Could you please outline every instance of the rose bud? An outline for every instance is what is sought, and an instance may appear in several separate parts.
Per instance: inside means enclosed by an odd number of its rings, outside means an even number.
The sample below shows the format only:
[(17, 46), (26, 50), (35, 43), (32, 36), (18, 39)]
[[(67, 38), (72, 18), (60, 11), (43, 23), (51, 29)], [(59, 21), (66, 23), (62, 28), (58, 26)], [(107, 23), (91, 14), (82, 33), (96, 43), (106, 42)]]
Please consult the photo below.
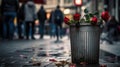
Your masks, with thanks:
[(109, 13), (106, 11), (105, 11), (101, 13), (101, 17), (104, 21), (108, 21), (110, 17)]
[(70, 19), (66, 17), (65, 16), (64, 21), (66, 24), (71, 24), (69, 23)]
[(97, 17), (93, 17), (92, 16), (91, 21), (93, 24), (97, 24), (97, 19), (98, 21)]
[(73, 15), (73, 19), (77, 21), (81, 20), (80, 19), (80, 16), (82, 16), (78, 13), (77, 13)]

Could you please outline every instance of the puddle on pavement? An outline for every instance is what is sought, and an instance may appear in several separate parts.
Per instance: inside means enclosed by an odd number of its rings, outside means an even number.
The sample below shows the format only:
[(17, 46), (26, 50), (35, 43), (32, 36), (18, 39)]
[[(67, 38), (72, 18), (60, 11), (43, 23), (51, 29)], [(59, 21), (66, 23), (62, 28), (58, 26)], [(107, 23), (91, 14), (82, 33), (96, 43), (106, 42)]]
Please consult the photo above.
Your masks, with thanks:
[(64, 41), (59, 40), (55, 40), (57, 41), (54, 41), (54, 43), (64, 43)]
[(46, 52), (47, 51), (42, 51), (38, 53), (37, 56), (39, 57), (52, 56), (60, 56), (64, 54), (59, 52), (54, 51), (50, 51)]
[(61, 53), (52, 53), (54, 54), (50, 54), (50, 56), (61, 56), (63, 54)]
[(45, 53), (40, 53), (36, 56), (40, 57), (41, 55), (43, 57), (48, 55)]
[(35, 48), (24, 48), (26, 49), (16, 50), (16, 52), (33, 52)]
[(55, 50), (63, 50), (64, 48), (65, 47), (61, 47), (54, 49)]
[(44, 50), (46, 48), (39, 48), (39, 50)]

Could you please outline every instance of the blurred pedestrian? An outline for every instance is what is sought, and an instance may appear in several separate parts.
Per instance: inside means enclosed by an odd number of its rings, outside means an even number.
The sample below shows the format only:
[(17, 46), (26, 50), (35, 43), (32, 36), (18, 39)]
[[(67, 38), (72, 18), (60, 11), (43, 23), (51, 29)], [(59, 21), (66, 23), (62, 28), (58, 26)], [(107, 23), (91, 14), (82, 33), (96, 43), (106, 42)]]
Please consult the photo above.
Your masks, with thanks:
[(48, 21), (50, 25), (50, 38), (55, 37), (55, 27), (56, 29), (54, 22), (54, 11), (51, 11), (49, 20)]
[(2, 31), (3, 33), (2, 26), (2, 16), (0, 16), (0, 40), (2, 37)]
[(102, 31), (100, 32), (102, 32), (101, 37), (101, 43), (104, 41), (108, 40), (111, 44), (112, 42), (107, 39), (108, 33), (107, 28), (107, 24), (110, 20), (110, 16), (109, 12), (105, 10), (105, 12), (104, 10), (101, 14), (101, 18), (104, 20), (102, 25), (100, 26)]
[(34, 22), (36, 18), (35, 12), (36, 8), (34, 3), (33, 0), (28, 0), (26, 4), (25, 5), (25, 10), (24, 8), (25, 12), (25, 20), (26, 34), (26, 39), (29, 39), (30, 29), (31, 31), (31, 38), (34, 39), (36, 38), (34, 38), (34, 34), (35, 30), (34, 32), (35, 23)]
[(18, 15), (18, 21), (17, 26), (18, 24), (17, 28), (18, 26), (18, 35), (19, 39), (23, 39), (24, 37), (23, 33), (24, 35), (23, 29), (25, 16), (24, 10), (25, 12), (24, 8), (25, 10), (25, 3), (22, 3), (22, 4), (19, 9), (18, 13), (17, 17)]
[(37, 14), (39, 21), (39, 29), (40, 39), (43, 39), (44, 35), (45, 27), (45, 22), (47, 18), (46, 16), (46, 12), (43, 5), (42, 4)]
[[(108, 39), (111, 41), (114, 41), (118, 40), (118, 36), (119, 34), (117, 29), (118, 23), (118, 22), (115, 18), (115, 16), (111, 16), (110, 20), (107, 24)], [(109, 42), (111, 43), (113, 42)]]
[(59, 37), (63, 38), (62, 37), (62, 35), (60, 34), (62, 30), (63, 17), (64, 16), (62, 11), (60, 10), (60, 6), (58, 4), (54, 12), (54, 22), (56, 25), (56, 31), (57, 41), (59, 41)]
[(14, 23), (14, 18), (16, 17), (18, 9), (19, 9), (19, 1), (17, 0), (2, 0), (1, 8), (3, 19), (3, 38), (12, 39), (13, 39), (14, 35), (15, 26)]
[[(2, 19), (1, 10), (0, 8), (0, 38), (2, 38), (2, 31), (3, 33), (2, 26)], [(1, 8), (1, 4), (0, 7)]]
[(113, 44), (113, 41), (117, 41), (119, 36), (118, 29), (117, 30), (118, 23), (114, 16), (110, 16), (109, 21), (107, 21), (103, 30), (102, 36), (102, 40), (106, 40), (109, 44)]

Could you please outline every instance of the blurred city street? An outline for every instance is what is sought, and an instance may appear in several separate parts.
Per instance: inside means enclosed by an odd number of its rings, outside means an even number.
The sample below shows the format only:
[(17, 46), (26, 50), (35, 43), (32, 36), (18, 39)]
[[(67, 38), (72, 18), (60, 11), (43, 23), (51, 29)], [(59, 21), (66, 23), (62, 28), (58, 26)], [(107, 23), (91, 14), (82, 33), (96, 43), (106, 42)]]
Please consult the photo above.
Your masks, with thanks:
[(0, 0), (0, 67), (120, 67), (120, 4), (120, 0)]
[[(60, 41), (56, 41), (56, 38), (49, 38), (51, 37), (47, 35), (43, 38), (45, 39), (28, 40), (16, 40), (18, 39), (14, 40), (0, 40), (0, 67), (55, 67), (55, 63), (52, 61), (50, 61), (50, 60), (63, 61), (63, 60), (69, 62), (71, 62), (71, 58), (70, 43), (70, 39), (69, 41), (68, 36), (64, 36)], [(111, 63), (111, 61), (114, 61), (114, 59), (110, 60), (110, 59), (106, 61), (105, 59), (104, 61), (105, 56), (103, 56), (103, 54), (104, 52), (111, 54), (113, 53), (113, 55), (117, 55), (118, 58), (120, 56), (120, 52), (119, 52), (120, 50), (118, 45), (120, 45), (120, 42), (114, 42), (114, 44), (109, 44), (106, 42), (102, 42), (104, 43), (100, 44), (100, 48), (102, 53), (100, 53), (100, 64), (104, 63), (105, 65), (105, 63), (109, 65), (111, 66), (109, 67), (118, 67), (120, 66), (119, 64), (120, 60), (116, 61)], [(36, 35), (35, 37), (37, 38), (40, 37)], [(64, 66), (67, 67), (68, 67), (68, 65)]]

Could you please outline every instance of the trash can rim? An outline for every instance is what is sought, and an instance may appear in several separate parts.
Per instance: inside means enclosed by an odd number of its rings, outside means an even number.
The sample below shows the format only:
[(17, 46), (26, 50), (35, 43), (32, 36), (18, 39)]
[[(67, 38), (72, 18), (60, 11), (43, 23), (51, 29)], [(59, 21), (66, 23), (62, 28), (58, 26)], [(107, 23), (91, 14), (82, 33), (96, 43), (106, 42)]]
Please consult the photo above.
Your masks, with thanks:
[[(93, 24), (89, 23), (80, 23), (80, 27), (81, 25), (86, 26), (90, 26)], [(75, 24), (71, 24), (70, 26), (75, 26)], [(98, 26), (100, 25), (92, 25), (94, 26)]]

